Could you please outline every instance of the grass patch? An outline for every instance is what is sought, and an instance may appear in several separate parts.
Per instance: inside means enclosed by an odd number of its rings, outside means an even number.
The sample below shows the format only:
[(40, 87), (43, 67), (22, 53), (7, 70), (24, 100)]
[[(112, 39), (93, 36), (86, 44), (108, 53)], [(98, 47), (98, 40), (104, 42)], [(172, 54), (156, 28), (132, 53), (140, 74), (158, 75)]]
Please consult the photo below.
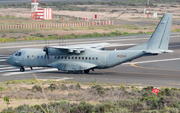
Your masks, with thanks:
[(174, 29), (173, 32), (180, 32), (180, 29)]
[(58, 39), (68, 39), (83, 38), (98, 37), (102, 37), (115, 36), (130, 35), (139, 34), (143, 34), (143, 32), (133, 33), (121, 32), (117, 30), (109, 33), (99, 33), (95, 32), (91, 34), (78, 35), (74, 34), (64, 35), (51, 35), (45, 38), (44, 36), (44, 38), (40, 37), (32, 36), (25, 37), (24, 39), (20, 40), (12, 37), (10, 38), (0, 38), (0, 42), (8, 42), (23, 41), (27, 41), (38, 40), (42, 40), (49, 39), (47, 40)]

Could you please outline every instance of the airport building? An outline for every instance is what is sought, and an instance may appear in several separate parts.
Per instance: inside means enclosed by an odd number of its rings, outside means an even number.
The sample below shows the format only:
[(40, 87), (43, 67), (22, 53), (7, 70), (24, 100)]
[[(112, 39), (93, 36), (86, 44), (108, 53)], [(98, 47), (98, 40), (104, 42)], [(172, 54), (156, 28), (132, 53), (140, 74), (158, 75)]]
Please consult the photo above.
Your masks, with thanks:
[(52, 12), (52, 8), (38, 8), (38, 3), (39, 5), (38, 0), (31, 0), (31, 19), (34, 20), (50, 19), (53, 19)]

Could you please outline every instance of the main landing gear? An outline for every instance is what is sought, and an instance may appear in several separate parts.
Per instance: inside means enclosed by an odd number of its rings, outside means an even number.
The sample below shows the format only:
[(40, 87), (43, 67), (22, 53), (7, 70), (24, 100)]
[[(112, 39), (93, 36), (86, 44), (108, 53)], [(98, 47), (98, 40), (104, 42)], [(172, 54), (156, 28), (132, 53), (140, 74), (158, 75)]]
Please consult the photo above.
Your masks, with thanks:
[(81, 71), (68, 71), (69, 74), (81, 74), (83, 72)]
[(84, 73), (87, 74), (89, 73), (89, 70), (84, 70)]
[[(69, 74), (82, 74), (83, 72), (84, 71), (68, 71)], [(85, 75), (86, 74), (88, 74), (90, 70), (84, 70)]]
[(24, 67), (21, 67), (20, 70), (22, 72), (26, 71), (25, 70)]

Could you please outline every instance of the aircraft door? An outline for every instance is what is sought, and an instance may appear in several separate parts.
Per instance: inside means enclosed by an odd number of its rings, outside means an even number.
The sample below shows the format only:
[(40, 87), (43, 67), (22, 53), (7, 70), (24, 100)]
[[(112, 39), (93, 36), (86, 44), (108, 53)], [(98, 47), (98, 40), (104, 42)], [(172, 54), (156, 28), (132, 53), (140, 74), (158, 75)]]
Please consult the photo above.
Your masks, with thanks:
[(103, 68), (107, 67), (107, 60), (106, 62), (107, 53), (103, 52), (99, 54), (99, 57), (98, 62), (99, 60), (98, 65), (99, 67)]

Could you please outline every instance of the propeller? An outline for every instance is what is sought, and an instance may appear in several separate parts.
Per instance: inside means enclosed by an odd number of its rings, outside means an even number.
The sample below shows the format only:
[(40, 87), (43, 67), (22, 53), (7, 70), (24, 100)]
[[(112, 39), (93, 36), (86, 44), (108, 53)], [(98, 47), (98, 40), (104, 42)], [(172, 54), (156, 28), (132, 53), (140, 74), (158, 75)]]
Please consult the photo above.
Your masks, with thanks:
[(45, 38), (45, 43), (46, 45), (43, 49), (43, 51), (46, 53), (45, 56), (46, 59), (46, 55), (49, 60), (49, 53), (48, 49), (49, 45), (49, 41), (48, 40), (48, 45), (46, 40)]

